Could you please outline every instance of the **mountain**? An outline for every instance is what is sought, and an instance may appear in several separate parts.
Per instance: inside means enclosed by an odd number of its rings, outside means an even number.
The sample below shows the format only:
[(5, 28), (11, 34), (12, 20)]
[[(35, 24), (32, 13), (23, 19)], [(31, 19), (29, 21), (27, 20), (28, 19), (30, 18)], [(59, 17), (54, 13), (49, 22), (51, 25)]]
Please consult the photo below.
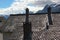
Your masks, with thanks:
[(56, 4), (58, 5), (55, 5), (55, 7), (53, 7), (51, 11), (54, 12), (60, 12), (60, 4)]
[(47, 13), (47, 8), (48, 10), (49, 5), (47, 5), (42, 9), (44, 10), (40, 10), (36, 12), (38, 13)]
[(47, 13), (48, 7), (50, 6), (51, 8), (51, 12), (60, 12), (60, 4), (51, 4), (51, 5), (47, 5), (42, 9), (44, 10), (40, 10), (35, 13)]
[(29, 14), (33, 14), (32, 10), (31, 12), (30, 10)]
[(9, 17), (9, 15), (0, 15), (1, 16), (2, 16), (7, 20)]
[(7, 19), (9, 18), (9, 15), (4, 15), (4, 18)]

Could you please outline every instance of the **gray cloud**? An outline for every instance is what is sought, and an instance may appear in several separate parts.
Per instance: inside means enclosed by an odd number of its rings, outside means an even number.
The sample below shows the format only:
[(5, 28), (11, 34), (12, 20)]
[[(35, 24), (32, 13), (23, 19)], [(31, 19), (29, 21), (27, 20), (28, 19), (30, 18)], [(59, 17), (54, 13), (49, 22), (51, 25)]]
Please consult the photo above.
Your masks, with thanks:
[(50, 0), (40, 0), (42, 1), (39, 0), (37, 1), (36, 1), (32, 4), (38, 6), (43, 7), (47, 4), (49, 4), (49, 5), (54, 3), (56, 3)]

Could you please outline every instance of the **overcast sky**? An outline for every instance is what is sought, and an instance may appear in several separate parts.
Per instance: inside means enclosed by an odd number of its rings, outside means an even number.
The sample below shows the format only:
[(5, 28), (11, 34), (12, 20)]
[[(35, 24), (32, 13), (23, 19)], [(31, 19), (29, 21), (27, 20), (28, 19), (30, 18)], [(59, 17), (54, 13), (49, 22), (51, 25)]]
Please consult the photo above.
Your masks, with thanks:
[(6, 15), (19, 13), (23, 13), (25, 9), (25, 8), (29, 8), (31, 12), (32, 11), (35, 12), (39, 10), (42, 10), (46, 4), (54, 4), (55, 3), (60, 4), (60, 1), (58, 0), (0, 0), (0, 14)]

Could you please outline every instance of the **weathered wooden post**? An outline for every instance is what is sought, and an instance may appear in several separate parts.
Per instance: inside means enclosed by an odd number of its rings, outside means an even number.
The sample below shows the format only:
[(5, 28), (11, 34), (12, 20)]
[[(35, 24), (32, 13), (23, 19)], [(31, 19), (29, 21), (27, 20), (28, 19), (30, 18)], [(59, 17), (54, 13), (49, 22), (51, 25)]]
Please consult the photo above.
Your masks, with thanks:
[(31, 22), (29, 22), (29, 10), (30, 9), (26, 8), (26, 19), (24, 23), (23, 22), (23, 27), (24, 35), (23, 40), (32, 40), (32, 37), (31, 39), (32, 35), (31, 26)]
[(48, 10), (48, 19), (49, 25), (52, 25), (53, 24), (51, 14), (51, 7), (49, 5)]

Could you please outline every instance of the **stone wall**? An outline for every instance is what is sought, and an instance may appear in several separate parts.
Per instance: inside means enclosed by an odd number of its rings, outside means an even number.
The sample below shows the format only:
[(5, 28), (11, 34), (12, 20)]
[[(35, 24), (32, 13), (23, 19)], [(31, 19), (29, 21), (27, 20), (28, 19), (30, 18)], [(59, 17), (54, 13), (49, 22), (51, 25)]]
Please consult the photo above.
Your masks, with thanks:
[(0, 33), (2, 29), (3, 31), (4, 26), (6, 22), (6, 19), (2, 16), (0, 16)]
[[(19, 15), (19, 16), (10, 16), (7, 22), (7, 21), (5, 29), (4, 30), (6, 33), (3, 35), (7, 37), (4, 37), (4, 40), (23, 40), (23, 22), (25, 22), (25, 15)], [(34, 40), (36, 39), (37, 40), (38, 38), (37, 37), (38, 37), (38, 34), (40, 36), (39, 33), (42, 33), (40, 32), (41, 30), (45, 29), (46, 26), (46, 22), (47, 22), (47, 14), (42, 14), (42, 15), (29, 15), (29, 20), (32, 23), (32, 38)], [(9, 35), (8, 31), (13, 32)], [(7, 36), (8, 35), (8, 36)], [(35, 37), (36, 37), (36, 38)], [(7, 39), (8, 38), (8, 39)], [(37, 39), (36, 38), (37, 38)]]
[(0, 40), (3, 40), (3, 33), (0, 33)]
[(41, 38), (38, 40), (60, 40), (59, 36), (60, 38), (60, 14), (56, 13), (51, 15), (52, 19), (53, 25), (49, 25), (49, 29), (48, 30), (44, 30), (39, 38)]
[[(31, 35), (32, 39), (33, 40), (60, 40), (59, 36), (60, 38), (60, 14), (56, 13), (52, 13), (54, 14), (51, 14), (52, 19), (51, 17), (52, 21), (53, 24), (52, 25), (48, 24), (49, 29), (46, 29), (46, 23), (50, 23), (48, 21), (48, 14), (33, 14), (29, 15), (29, 21), (30, 21), (32, 25), (32, 30), (31, 28), (32, 32), (32, 37)], [(4, 29), (3, 36), (3, 40), (23, 40), (24, 33), (23, 32), (23, 22), (25, 22), (25, 14), (20, 14), (18, 15), (11, 15), (8, 19), (5, 25), (4, 26), (3, 31)]]

